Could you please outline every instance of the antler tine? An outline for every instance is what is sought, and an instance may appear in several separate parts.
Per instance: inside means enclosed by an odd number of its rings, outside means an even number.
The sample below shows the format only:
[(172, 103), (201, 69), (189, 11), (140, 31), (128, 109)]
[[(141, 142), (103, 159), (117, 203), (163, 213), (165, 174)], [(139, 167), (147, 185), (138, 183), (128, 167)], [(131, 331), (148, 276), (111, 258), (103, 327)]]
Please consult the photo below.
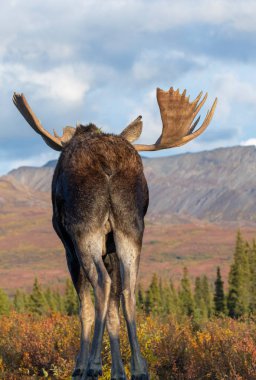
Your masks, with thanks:
[(61, 151), (63, 146), (60, 140), (57, 136), (52, 136), (48, 131), (44, 129), (39, 120), (30, 107), (24, 95), (20, 94), (14, 93), (13, 97), (13, 101), (15, 105), (25, 119), (28, 123), (34, 130), (37, 133), (43, 138), (47, 145), (51, 147), (53, 149), (59, 151)]
[(217, 104), (218, 99), (216, 98), (209, 112), (209, 110), (208, 110), (204, 121), (202, 125), (198, 130), (191, 134), (184, 137), (183, 138), (180, 142), (180, 144), (176, 146), (180, 146), (185, 144), (193, 139), (197, 137), (204, 132), (210, 123), (214, 114)]
[(66, 144), (73, 136), (76, 130), (77, 129), (71, 126), (67, 126), (63, 128), (63, 133), (61, 137), (59, 136), (55, 130), (54, 131), (54, 135), (60, 142), (62, 146)]
[[(194, 115), (193, 113), (194, 117), (195, 117), (201, 109), (205, 102), (208, 96), (208, 94), (207, 92), (199, 104), (198, 103), (198, 106), (196, 102), (196, 107), (194, 111)], [(202, 95), (202, 92), (201, 93)], [(201, 95), (200, 96), (201, 98)]]
[(186, 89), (185, 89), (182, 94), (182, 98), (183, 96), (185, 99), (186, 93)]
[(190, 128), (189, 133), (190, 135), (192, 133), (200, 120), (201, 116), (199, 116), (195, 121)]
[(215, 100), (211, 108), (210, 112), (208, 112), (202, 125), (199, 129), (193, 132), (198, 124), (200, 119), (200, 116), (193, 122), (196, 116), (206, 101), (208, 94), (206, 93), (200, 102), (203, 93), (201, 91), (194, 101), (189, 102), (189, 97), (185, 96), (186, 92), (184, 90), (181, 95), (178, 90), (175, 91), (171, 86), (170, 91), (164, 91), (160, 89), (157, 89), (157, 98), (163, 124), (162, 134), (157, 140), (155, 144), (149, 145), (133, 145), (137, 151), (150, 151), (170, 148), (180, 146), (190, 141), (200, 135), (208, 126), (213, 116), (217, 103), (217, 97)]
[(60, 139), (60, 137), (56, 131), (55, 130), (54, 128), (53, 130), (54, 136), (59, 139)]
[(24, 95), (20, 94), (14, 93), (13, 98), (13, 102), (20, 112), (25, 119), (35, 131), (35, 132), (40, 134), (39, 130), (40, 132), (43, 128), (40, 122), (35, 115), (28, 104)]
[(203, 93), (202, 91), (201, 91), (192, 103), (196, 105), (200, 99)]
[[(186, 144), (187, 143), (197, 137), (204, 132), (205, 129), (207, 128), (211, 121), (215, 110), (217, 105), (217, 98), (216, 98), (211, 108), (210, 113), (208, 109), (207, 114), (203, 124), (202, 125), (196, 132), (192, 133), (189, 135), (184, 137), (178, 144), (173, 146), (174, 147), (179, 147)], [(200, 116), (199, 117), (194, 124), (196, 123), (197, 124), (199, 120)], [(167, 146), (162, 149), (172, 148)]]

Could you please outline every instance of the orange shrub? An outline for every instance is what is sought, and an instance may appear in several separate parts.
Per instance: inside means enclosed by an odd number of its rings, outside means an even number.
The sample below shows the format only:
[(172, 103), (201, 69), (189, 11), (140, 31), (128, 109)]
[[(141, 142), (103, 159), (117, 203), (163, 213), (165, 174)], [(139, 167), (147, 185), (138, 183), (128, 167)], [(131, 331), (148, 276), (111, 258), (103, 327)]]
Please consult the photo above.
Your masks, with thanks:
[(231, 380), (256, 380), (256, 327), (253, 320), (243, 321), (237, 321), (229, 318), (217, 319), (208, 322), (198, 331), (194, 331), (192, 322), (188, 320), (180, 324), (171, 318), (165, 327), (165, 331), (159, 344), (156, 348), (156, 353), (159, 358), (158, 362), (154, 368), (154, 372), (159, 379), (173, 380), (197, 380), (201, 379), (222, 380), (226, 379)]
[(0, 357), (2, 361), (2, 378), (10, 380), (12, 374), (12, 379), (25, 379), (33, 375), (44, 377), (52, 376), (58, 379), (63, 379), (68, 378), (72, 370), (74, 358), (78, 347), (79, 330), (77, 318), (73, 318), (59, 315), (54, 315), (46, 317), (37, 317), (33, 315), (12, 314), (8, 317), (2, 317), (0, 320)]
[[(189, 319), (184, 320), (182, 323), (178, 323), (175, 319), (170, 317), (166, 323), (161, 326), (161, 331), (157, 332), (160, 334), (160, 338), (157, 344), (153, 348), (158, 359), (155, 363), (152, 369), (155, 375), (154, 379), (177, 380), (197, 378), (192, 376), (194, 373), (192, 363), (192, 353), (193, 349), (192, 345), (193, 339), (192, 326)], [(187, 377), (189, 373), (191, 377)]]
[[(179, 322), (170, 316), (164, 323), (157, 318), (138, 316), (138, 335), (141, 345), (143, 354), (149, 363), (151, 380), (225, 380), (256, 380), (256, 327), (253, 320), (243, 321), (235, 321), (228, 318), (216, 319), (205, 323), (200, 330), (195, 330), (192, 322), (188, 319)], [(66, 380), (70, 378), (78, 348), (80, 331), (78, 318), (58, 315), (40, 317), (13, 313), (9, 316), (0, 317), (0, 379), (7, 380), (44, 379), (42, 378)], [(111, 359), (109, 342), (105, 333), (103, 344), (103, 375), (102, 380), (110, 379)], [(122, 321), (121, 337), (122, 355), (127, 374), (129, 376), (130, 351), (124, 321)]]
[(198, 378), (212, 379), (221, 380), (225, 378), (235, 380), (256, 380), (256, 329), (255, 324), (252, 320), (240, 322), (227, 318), (223, 319), (217, 319), (206, 324), (203, 329), (194, 336), (193, 343), (193, 355), (194, 365), (200, 363), (197, 373)]

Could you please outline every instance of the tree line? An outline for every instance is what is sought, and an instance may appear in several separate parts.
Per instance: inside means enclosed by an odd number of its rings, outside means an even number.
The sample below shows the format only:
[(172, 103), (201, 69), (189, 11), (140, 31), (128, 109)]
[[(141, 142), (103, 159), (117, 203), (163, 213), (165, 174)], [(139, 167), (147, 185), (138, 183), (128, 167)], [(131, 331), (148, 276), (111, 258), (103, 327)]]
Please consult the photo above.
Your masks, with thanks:
[[(193, 284), (189, 276), (188, 269), (184, 268), (182, 277), (178, 286), (174, 286), (172, 280), (164, 281), (155, 274), (153, 276), (149, 286), (146, 290), (139, 286), (137, 293), (137, 308), (147, 314), (166, 316), (170, 314), (174, 314), (178, 316), (188, 316), (199, 321), (206, 320), (214, 315), (218, 316), (225, 315), (234, 318), (251, 315), (256, 313), (256, 245), (255, 241), (250, 245), (242, 236), (239, 230), (237, 234), (233, 261), (230, 268), (228, 279), (227, 289), (225, 293), (220, 266), (216, 271), (216, 278), (213, 284), (206, 275), (196, 277)], [(75, 290), (70, 280), (67, 280), (64, 293), (63, 294), (56, 290), (49, 288), (44, 289), (36, 278), (31, 293), (27, 293), (17, 290), (12, 301), (4, 291), (0, 289), (0, 314), (8, 314), (11, 309), (21, 312), (35, 313), (40, 315), (53, 312), (58, 312), (70, 315), (75, 315), (78, 313), (79, 303)]]
[(217, 266), (215, 282), (211, 283), (206, 275), (196, 277), (193, 285), (189, 276), (188, 269), (184, 268), (182, 277), (179, 286), (176, 288), (171, 280), (165, 283), (155, 274), (148, 289), (145, 292), (140, 286), (137, 295), (137, 306), (146, 313), (164, 316), (171, 313), (180, 316), (184, 315), (192, 317), (196, 320), (202, 321), (214, 316), (228, 316), (234, 318), (256, 314), (256, 245), (255, 241), (250, 245), (242, 236), (239, 230), (237, 234), (233, 261), (231, 265), (228, 277), (227, 291), (224, 290), (224, 284), (221, 274), (221, 268)]
[(0, 289), (0, 314), (8, 314), (13, 309), (19, 313), (31, 313), (41, 315), (54, 312), (58, 312), (69, 315), (74, 315), (78, 313), (79, 304), (77, 295), (70, 279), (66, 281), (65, 289), (63, 295), (59, 290), (48, 288), (44, 289), (36, 277), (32, 289), (30, 293), (19, 290), (17, 290), (12, 301), (4, 291)]

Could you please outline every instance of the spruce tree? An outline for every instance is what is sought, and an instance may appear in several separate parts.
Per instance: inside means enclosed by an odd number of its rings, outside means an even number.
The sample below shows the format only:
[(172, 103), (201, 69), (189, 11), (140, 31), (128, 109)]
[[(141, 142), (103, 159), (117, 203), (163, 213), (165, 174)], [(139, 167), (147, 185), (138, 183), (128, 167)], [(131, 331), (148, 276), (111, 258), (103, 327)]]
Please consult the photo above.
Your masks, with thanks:
[(158, 285), (158, 298), (157, 302), (158, 304), (157, 311), (158, 315), (164, 315), (165, 313), (165, 301), (164, 297), (165, 287), (161, 278), (159, 278)]
[(229, 315), (234, 318), (237, 318), (243, 315), (247, 315), (249, 313), (250, 299), (250, 275), (249, 260), (248, 251), (245, 246), (245, 244), (239, 230), (237, 234), (236, 245), (233, 263), (230, 270), (229, 277), (229, 288), (227, 300), (227, 304)]
[(66, 295), (62, 296), (59, 291), (54, 291), (53, 294), (54, 302), (56, 306), (56, 310), (61, 313), (66, 313), (65, 300), (65, 296)]
[(223, 284), (224, 284), (222, 280), (221, 275), (220, 267), (217, 267), (217, 277), (215, 282), (214, 301), (214, 308), (215, 314), (219, 316), (220, 315), (225, 314), (226, 309), (225, 304), (225, 299), (224, 288)]
[(53, 291), (48, 287), (44, 293), (44, 297), (46, 302), (46, 307), (49, 312), (54, 312), (59, 311), (58, 308), (57, 302), (56, 301), (55, 292)]
[(4, 315), (9, 314), (11, 306), (11, 303), (9, 298), (5, 292), (1, 289), (0, 290), (0, 315)]
[(174, 314), (175, 316), (178, 312), (178, 309), (177, 294), (174, 286), (172, 280), (168, 280), (170, 281), (162, 287), (161, 299), (161, 315), (166, 316), (170, 314)]
[(73, 284), (69, 278), (66, 282), (66, 285), (64, 299), (65, 310), (68, 315), (76, 315), (78, 312), (79, 306), (78, 297), (77, 295), (74, 287)]
[(195, 281), (194, 296), (194, 318), (199, 322), (201, 322), (207, 319), (208, 315), (208, 311), (207, 308), (203, 295), (203, 283), (201, 277), (196, 277)]
[(170, 288), (169, 283), (167, 283), (160, 278), (158, 284), (158, 299), (157, 301), (158, 305), (157, 310), (157, 314), (161, 316), (165, 316), (169, 314), (170, 312), (170, 306), (172, 306), (168, 303), (171, 301), (170, 298), (170, 293), (171, 289)]
[(208, 278), (206, 275), (204, 275), (201, 280), (202, 294), (203, 299), (206, 306), (207, 312), (207, 316), (210, 317), (212, 316), (213, 312), (213, 306), (214, 308), (213, 301), (213, 291), (210, 286)]
[(16, 311), (19, 313), (23, 313), (27, 311), (29, 302), (28, 297), (28, 295), (22, 291), (18, 290), (17, 290), (14, 296), (13, 304), (14, 304), (15, 311)]
[(201, 279), (200, 277), (196, 277), (195, 280), (195, 286), (194, 295), (195, 307), (200, 308), (203, 300), (202, 292), (202, 288)]
[(194, 303), (192, 294), (191, 289), (190, 281), (188, 275), (188, 271), (186, 267), (185, 267), (183, 271), (183, 276), (181, 280), (179, 292), (179, 301), (181, 308), (181, 310), (183, 314), (188, 316), (192, 316), (194, 312)]
[(176, 315), (180, 314), (179, 305), (178, 295), (172, 280), (170, 279), (167, 289), (167, 300), (168, 314), (171, 313), (175, 315)]
[(141, 284), (139, 284), (137, 293), (136, 294), (136, 303), (138, 310), (139, 310), (143, 311), (145, 307), (145, 295), (142, 287)]
[(37, 278), (36, 277), (33, 286), (32, 293), (30, 294), (29, 301), (29, 311), (33, 313), (41, 315), (45, 313), (47, 310), (45, 298), (40, 284)]
[(195, 279), (195, 283), (194, 298), (195, 306), (194, 319), (200, 322), (206, 321), (212, 314), (212, 307), (213, 309), (212, 300), (212, 294), (207, 276), (201, 276), (203, 277), (198, 277)]
[(250, 274), (250, 312), (255, 314), (256, 310), (256, 244), (255, 240), (254, 240), (251, 247), (249, 256)]
[(150, 314), (151, 313), (155, 315), (158, 314), (159, 310), (160, 300), (160, 296), (159, 283), (158, 278), (156, 274), (154, 274), (152, 278), (152, 280), (149, 287), (147, 291), (146, 299), (145, 303), (145, 307), (147, 314)]

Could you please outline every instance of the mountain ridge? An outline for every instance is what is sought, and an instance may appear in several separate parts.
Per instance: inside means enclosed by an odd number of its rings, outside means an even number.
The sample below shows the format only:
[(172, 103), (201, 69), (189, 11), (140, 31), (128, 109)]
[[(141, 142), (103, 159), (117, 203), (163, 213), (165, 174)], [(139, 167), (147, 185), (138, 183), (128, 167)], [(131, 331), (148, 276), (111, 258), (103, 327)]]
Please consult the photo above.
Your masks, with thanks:
[[(150, 201), (149, 214), (155, 218), (169, 215), (186, 216), (199, 219), (204, 219), (212, 222), (225, 221), (245, 221), (256, 222), (256, 150), (255, 146), (238, 146), (226, 148), (218, 148), (213, 150), (193, 153), (187, 153), (164, 157), (142, 158), (145, 172), (149, 187)], [(52, 160), (41, 167), (21, 167), (8, 173), (9, 177), (38, 192), (49, 192), (53, 173), (57, 160)]]
[[(187, 266), (192, 277), (206, 274), (214, 282), (217, 266), (221, 267), (223, 278), (226, 281), (233, 256), (236, 232), (240, 229), (245, 239), (251, 242), (255, 238), (256, 170), (256, 147), (232, 147), (197, 153), (155, 158), (143, 158), (144, 167), (149, 186), (150, 206), (145, 222), (145, 231), (142, 250), (139, 282), (148, 285), (153, 273), (159, 273), (163, 279), (167, 280), (171, 277), (175, 281), (182, 276), (182, 267)], [(52, 227), (51, 193), (50, 189), (55, 162), (51, 161), (39, 168), (31, 167), (19, 168), (0, 178), (0, 286), (13, 295), (17, 287), (30, 290), (36, 275), (47, 286), (64, 284), (68, 274), (63, 247)]]

